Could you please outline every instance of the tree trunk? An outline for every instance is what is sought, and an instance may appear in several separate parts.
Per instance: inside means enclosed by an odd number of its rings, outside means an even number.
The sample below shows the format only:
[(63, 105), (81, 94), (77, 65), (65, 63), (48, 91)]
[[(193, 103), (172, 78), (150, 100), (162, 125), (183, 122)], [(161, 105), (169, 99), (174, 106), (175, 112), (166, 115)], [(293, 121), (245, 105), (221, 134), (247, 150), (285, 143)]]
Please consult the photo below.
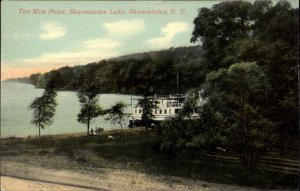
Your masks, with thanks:
[(120, 119), (121, 123), (120, 121), (121, 131), (122, 137), (124, 143), (124, 139), (123, 138), (124, 138), (123, 134), (122, 121)]
[(122, 122), (120, 123), (121, 129), (122, 134), (123, 133)]
[(121, 135), (122, 133), (121, 137), (122, 136), (123, 147), (125, 148), (125, 143), (123, 129), (122, 124), (122, 120), (120, 119)]
[(40, 126), (40, 122), (39, 124), (39, 138), (41, 135), (41, 130), (40, 132), (41, 127)]
[(89, 131), (90, 123), (90, 119), (88, 119), (87, 126), (87, 135), (89, 135)]
[(258, 163), (259, 155), (259, 151), (257, 149), (253, 148), (250, 149), (246, 151), (242, 151), (242, 152), (238, 154), (240, 155), (239, 158), (245, 170), (250, 173), (253, 173), (256, 169)]
[(41, 107), (40, 106), (38, 112), (39, 110), (38, 118), (39, 122), (38, 123), (39, 132), (39, 136), (40, 138), (40, 134), (41, 122), (40, 124), (41, 119), (40, 121), (41, 115)]

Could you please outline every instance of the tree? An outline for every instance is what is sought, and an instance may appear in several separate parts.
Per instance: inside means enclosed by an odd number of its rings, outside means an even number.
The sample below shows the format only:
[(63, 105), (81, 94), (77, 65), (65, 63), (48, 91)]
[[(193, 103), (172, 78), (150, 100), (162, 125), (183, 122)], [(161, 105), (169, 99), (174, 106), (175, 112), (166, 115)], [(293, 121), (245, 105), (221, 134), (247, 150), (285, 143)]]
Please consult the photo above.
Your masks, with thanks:
[(230, 45), (237, 40), (245, 38), (249, 38), (252, 34), (252, 23), (255, 21), (250, 18), (248, 13), (251, 8), (251, 3), (246, 1), (233, 1), (229, 2), (224, 2), (217, 4), (213, 5), (212, 9), (206, 8), (200, 8), (198, 15), (194, 20), (194, 30), (192, 34), (191, 42), (196, 42), (201, 39), (205, 53), (206, 67), (210, 70), (214, 70), (218, 69), (222, 67), (228, 67), (229, 65), (234, 63), (234, 58), (231, 57), (232, 49), (230, 49)]
[(152, 99), (146, 96), (144, 96), (144, 98), (140, 100), (139, 99), (138, 106), (140, 106), (142, 109), (142, 115), (141, 119), (146, 128), (146, 129), (151, 126), (151, 123), (154, 117), (153, 113), (153, 109), (157, 109), (158, 100), (157, 102), (155, 99), (156, 98)]
[(123, 133), (123, 129), (124, 119), (126, 115), (125, 113), (125, 109), (127, 106), (124, 102), (120, 101), (122, 102), (118, 102), (105, 112), (109, 115), (108, 116), (106, 119), (111, 121), (114, 124), (119, 124), (121, 128), (122, 138), (123, 144), (125, 145)]
[(102, 114), (102, 110), (100, 106), (98, 104), (98, 90), (94, 84), (89, 84), (91, 85), (84, 85), (86, 86), (79, 91), (78, 90), (77, 96), (78, 96), (81, 107), (80, 113), (77, 116), (77, 121), (81, 123), (83, 123), (87, 125), (87, 135), (89, 135), (90, 130), (90, 124), (91, 120), (97, 117)]
[(36, 125), (39, 129), (39, 138), (41, 135), (41, 129), (45, 129), (43, 128), (47, 125), (51, 125), (53, 122), (53, 118), (55, 113), (55, 109), (57, 105), (56, 101), (55, 100), (57, 94), (56, 93), (52, 88), (48, 87), (47, 87), (44, 92), (42, 96), (40, 97), (35, 98), (35, 100), (30, 104), (29, 108), (33, 110), (33, 116), (32, 123)]
[[(255, 63), (250, 63), (244, 62), (242, 63), (234, 64), (227, 69), (221, 69), (215, 72), (208, 74), (205, 82), (203, 96), (208, 100), (205, 104), (210, 112), (212, 122), (210, 122), (211, 128), (218, 132), (220, 136), (218, 141), (228, 148), (237, 153), (244, 167), (248, 172), (252, 172), (255, 170), (259, 156), (265, 152), (270, 150), (277, 140), (277, 135), (275, 131), (276, 124), (271, 121), (268, 117), (266, 107), (266, 101), (265, 97), (270, 87), (267, 76), (265, 74), (262, 68)], [(209, 135), (211, 136), (215, 139), (214, 135)], [(204, 134), (199, 136), (205, 136), (205, 131)]]
[(269, 119), (277, 124), (277, 131), (280, 132), (281, 142), (277, 145), (284, 153), (292, 148), (296, 149), (295, 138), (297, 131), (297, 66), (299, 62), (299, 58), (298, 54), (299, 50), (298, 44), (299, 24), (299, 12), (298, 8), (292, 8), (289, 2), (285, 1), (280, 1), (273, 5), (272, 1), (265, 0), (263, 1), (256, 1), (252, 3), (244, 1), (240, 1), (224, 2), (214, 5), (211, 9), (205, 8), (200, 9), (198, 15), (194, 20), (194, 29), (191, 41), (194, 42), (201, 40), (205, 51), (205, 69), (207, 73), (223, 68), (227, 68), (234, 63), (245, 62), (255, 62), (262, 67), (270, 79), (270, 88), (266, 96)]
[(190, 119), (192, 118), (191, 113), (193, 110), (197, 111), (198, 114), (199, 115), (194, 117), (198, 118), (200, 114), (201, 113), (199, 113), (201, 109), (201, 105), (203, 102), (199, 95), (199, 91), (196, 90), (198, 89), (190, 89), (187, 93), (184, 103), (183, 107), (182, 108), (179, 113), (179, 115), (178, 117), (182, 118), (186, 118), (186, 117)]
[(124, 111), (127, 106), (124, 102), (120, 101), (122, 102), (118, 102), (105, 112), (108, 114), (107, 120), (109, 120), (113, 123), (115, 124), (119, 124), (121, 128), (121, 130), (123, 130), (124, 118), (126, 116), (125, 111)]
[[(201, 149), (199, 149), (199, 144), (195, 146), (194, 138), (195, 136), (200, 134), (201, 132), (201, 121), (198, 119), (192, 120), (188, 119), (184, 120), (183, 118), (179, 117), (169, 120), (163, 121), (161, 125), (162, 125), (162, 130), (161, 143), (160, 148), (163, 154), (167, 154), (167, 156), (172, 157), (176, 157), (176, 155), (182, 156), (180, 152), (184, 152), (183, 156), (185, 155), (187, 154), (187, 151), (192, 151), (189, 153), (194, 154), (198, 153)], [(209, 145), (206, 142), (205, 146)]]

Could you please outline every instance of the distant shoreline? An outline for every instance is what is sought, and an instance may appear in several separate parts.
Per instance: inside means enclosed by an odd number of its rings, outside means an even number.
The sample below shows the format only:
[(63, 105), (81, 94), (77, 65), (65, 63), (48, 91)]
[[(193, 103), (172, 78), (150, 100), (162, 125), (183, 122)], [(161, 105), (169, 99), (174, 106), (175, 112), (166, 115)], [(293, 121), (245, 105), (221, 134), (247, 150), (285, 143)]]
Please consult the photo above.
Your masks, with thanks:
[[(28, 83), (24, 82), (13, 81), (9, 81), (11, 80), (9, 79), (5, 80), (1, 80), (1, 83), (16, 83), (28, 85), (34, 86), (34, 88), (39, 89), (43, 89), (45, 88), (41, 88), (37, 87), (33, 84)], [(128, 94), (120, 93), (122, 94), (118, 93), (107, 93), (104, 92), (99, 94), (100, 95), (117, 95), (132, 96), (140, 97), (144, 95), (134, 94)], [(76, 92), (78, 91), (72, 90), (55, 90), (58, 92)]]

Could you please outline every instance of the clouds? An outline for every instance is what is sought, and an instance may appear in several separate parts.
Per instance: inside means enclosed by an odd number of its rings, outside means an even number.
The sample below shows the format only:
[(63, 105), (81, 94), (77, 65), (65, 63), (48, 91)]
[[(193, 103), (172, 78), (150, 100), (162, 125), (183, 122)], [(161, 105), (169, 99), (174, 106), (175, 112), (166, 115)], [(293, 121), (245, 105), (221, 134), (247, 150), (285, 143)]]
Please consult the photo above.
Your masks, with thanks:
[(161, 37), (153, 38), (150, 39), (146, 41), (146, 43), (153, 47), (166, 47), (171, 46), (171, 43), (173, 39), (175, 36), (176, 35), (180, 33), (185, 32), (188, 30), (188, 24), (184, 22), (171, 22), (162, 27), (161, 30)]
[[(108, 22), (104, 23), (101, 27), (105, 28), (107, 33), (102, 35), (97, 38), (88, 39), (82, 40), (77, 49), (72, 49), (67, 51), (63, 51), (59, 53), (47, 53), (35, 58), (29, 59), (23, 59), (22, 61), (26, 63), (47, 63), (53, 65), (57, 64), (62, 65), (62, 63), (65, 65), (83, 64), (94, 61), (97, 61), (101, 59), (117, 56), (118, 52), (117, 48), (121, 47), (124, 43), (124, 37), (127, 36), (135, 35), (143, 31), (145, 27), (144, 21), (140, 19), (132, 19), (130, 20), (120, 20), (112, 22)], [(65, 36), (66, 31), (59, 23), (55, 22), (45, 22), (42, 26), (44, 33), (40, 34), (40, 38), (44, 40), (50, 40), (59, 38)]]
[(107, 30), (109, 35), (112, 36), (129, 36), (137, 34), (141, 32), (145, 29), (145, 24), (143, 20), (139, 19), (133, 19), (129, 20), (121, 20), (113, 22), (106, 23), (104, 24), (104, 28)]
[[(186, 22), (170, 21), (166, 23), (160, 28), (156, 25), (153, 25), (145, 20), (138, 18), (133, 18), (129, 19), (125, 19), (94, 23), (92, 28), (87, 27), (80, 31), (71, 30), (73, 25), (67, 25), (70, 31), (67, 31), (65, 27), (57, 21), (48, 21), (44, 22), (40, 25), (43, 31), (36, 31), (29, 34), (16, 34), (8, 36), (11, 38), (17, 38), (24, 41), (26, 36), (28, 40), (32, 41), (28, 45), (29, 51), (32, 46), (40, 48), (31, 50), (37, 53), (30, 56), (16, 58), (12, 59), (2, 66), (3, 72), (2, 80), (9, 77), (17, 77), (28, 76), (29, 72), (35, 73), (39, 71), (44, 72), (52, 69), (56, 69), (65, 66), (72, 66), (80, 64), (85, 64), (98, 61), (103, 59), (107, 59), (125, 54), (143, 51), (147, 51), (160, 48), (168, 48), (177, 44), (188, 30), (190, 26)], [(151, 36), (155, 30), (160, 32), (160, 36)], [(24, 48), (26, 48), (27, 43), (24, 43)], [(83, 35), (77, 35), (84, 31)], [(56, 39), (61, 39), (58, 41), (51, 41)]]
[[(122, 45), (121, 42), (112, 39), (102, 38), (95, 39), (91, 39), (83, 41), (79, 44), (75, 48), (63, 51), (57, 52), (51, 52), (45, 53), (39, 56), (31, 58), (24, 58), (15, 62), (16, 63), (20, 63), (22, 67), (27, 67), (38, 66), (36, 67), (45, 66), (55, 68), (66, 66), (66, 65), (71, 66), (81, 64), (86, 64), (90, 62), (100, 61), (99, 60), (113, 57), (118, 55), (116, 48)], [(10, 63), (9, 65), (14, 65), (14, 63)]]
[(58, 52), (46, 53), (36, 57), (31, 58), (27, 58), (15, 61), (1, 61), (2, 68), (1, 75), (1, 80), (9, 78), (21, 77), (28, 76), (34, 73), (42, 72), (46, 72), (51, 70), (66, 66), (72, 66), (81, 64), (85, 64), (116, 56), (120, 53), (113, 49), (84, 49), (83, 51), (75, 50)]
[(41, 24), (40, 28), (42, 28), (42, 32), (40, 33), (20, 33), (4, 34), (3, 36), (6, 38), (12, 38), (16, 39), (27, 38), (31, 38), (38, 37), (39, 39), (46, 40), (52, 40), (60, 38), (66, 35), (67, 32), (65, 28), (57, 22), (52, 21), (48, 21)]
[(119, 41), (108, 38), (96, 38), (98, 39), (94, 39), (88, 40), (83, 42), (83, 46), (86, 48), (93, 49), (111, 49), (116, 48), (122, 45), (123, 44)]
[(65, 65), (71, 66), (81, 64), (86, 64), (92, 62), (99, 61), (100, 59), (109, 58), (117, 55), (117, 51), (116, 51), (109, 49), (105, 50), (103, 49), (102, 48), (100, 52), (98, 49), (86, 49), (88, 50), (80, 51), (73, 51), (59, 52), (47, 53), (37, 57), (24, 59), (22, 61), (23, 65), (28, 65), (26, 66), (34, 65), (38, 65), (38, 66), (42, 64), (56, 68), (58, 67), (67, 66)]
[(34, 34), (23, 34), (16, 33), (12, 34), (4, 34), (3, 37), (7, 38), (11, 38), (18, 39), (23, 38), (34, 37)]
[(42, 27), (43, 31), (44, 32), (39, 35), (40, 40), (41, 39), (46, 40), (51, 40), (60, 38), (64, 36), (65, 36), (66, 32), (65, 28), (61, 26), (58, 22), (57, 22), (50, 21), (43, 23), (41, 27)]
[[(4, 67), (17, 70), (26, 68), (26, 75), (24, 70), (24, 77), (31, 71), (46, 71), (41, 68), (49, 68), (53, 69), (67, 65), (86, 64), (90, 62), (96, 62), (103, 59), (139, 52), (144, 52), (180, 46), (190, 46), (190, 39), (192, 22), (198, 11), (199, 3), (190, 2), (188, 3), (164, 3), (150, 2), (146, 4), (140, 3), (129, 4), (120, 2), (116, 3), (106, 3), (97, 2), (79, 5), (78, 10), (124, 10), (131, 9), (142, 10), (155, 9), (166, 10), (175, 9), (179, 11), (178, 14), (169, 15), (161, 14), (101, 14), (68, 15), (58, 14), (41, 14), (37, 15), (31, 14), (20, 16), (19, 12), (20, 6), (15, 5), (7, 6), (1, 13), (3, 17), (1, 24), (1, 31), (3, 50), (0, 52), (6, 56), (1, 59), (8, 62)], [(67, 3), (64, 4), (52, 2), (46, 2), (38, 5), (37, 9), (42, 8), (46, 10), (55, 9), (64, 9), (75, 8)], [(17, 76), (22, 76), (21, 73), (9, 71), (7, 75), (11, 73), (11, 77)], [(22, 8), (32, 10), (30, 6), (21, 2)], [(186, 9), (185, 14), (180, 14), (180, 9)], [(204, 4), (206, 6), (211, 6), (212, 2), (208, 5)]]

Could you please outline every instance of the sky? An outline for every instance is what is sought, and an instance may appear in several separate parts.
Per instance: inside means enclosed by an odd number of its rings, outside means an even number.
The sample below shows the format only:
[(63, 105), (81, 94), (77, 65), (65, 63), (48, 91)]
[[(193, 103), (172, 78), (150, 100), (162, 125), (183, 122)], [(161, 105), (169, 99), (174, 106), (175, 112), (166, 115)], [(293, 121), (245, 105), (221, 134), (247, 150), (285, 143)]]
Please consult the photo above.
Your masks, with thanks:
[[(129, 1), (125, 2), (109, 1), (26, 1), (1, 1), (1, 81), (10, 78), (29, 76), (32, 73), (45, 72), (65, 66), (72, 66), (81, 64), (85, 64), (132, 53), (143, 52), (154, 50), (159, 50), (182, 46), (191, 46), (196, 44), (190, 43), (191, 34), (193, 30), (193, 20), (197, 15), (197, 10), (202, 7), (209, 7), (221, 1)], [(70, 9), (75, 9), (78, 11), (95, 11), (102, 12), (102, 14), (70, 14)], [(153, 11), (159, 11), (159, 14), (129, 14), (140, 10)], [(298, 7), (299, 0), (290, 0), (291, 4), (295, 7)]]

